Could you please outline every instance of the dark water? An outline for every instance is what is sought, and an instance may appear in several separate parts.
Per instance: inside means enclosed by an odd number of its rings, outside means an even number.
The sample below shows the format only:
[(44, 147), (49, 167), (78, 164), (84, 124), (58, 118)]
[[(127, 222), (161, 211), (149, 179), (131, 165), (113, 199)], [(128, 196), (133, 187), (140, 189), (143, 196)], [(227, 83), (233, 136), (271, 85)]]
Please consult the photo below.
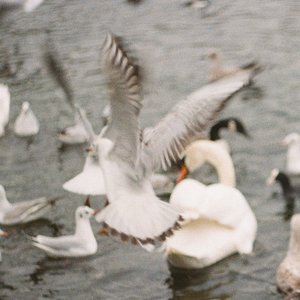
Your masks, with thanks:
[[(280, 214), (285, 208), (280, 195), (272, 198), (272, 189), (265, 187), (265, 179), (273, 167), (284, 167), (285, 151), (276, 144), (287, 133), (299, 130), (300, 4), (299, 0), (275, 1), (246, 1), (212, 0), (212, 4), (205, 13), (182, 6), (182, 1), (145, 0), (137, 6), (127, 4), (126, 1), (74, 0), (48, 0), (32, 14), (25, 14), (21, 9), (2, 12), (0, 16), (0, 81), (8, 84), (12, 94), (11, 120), (6, 136), (0, 140), (0, 183), (6, 187), (8, 197), (12, 202), (47, 195), (64, 195), (64, 200), (43, 220), (23, 226), (5, 228), (11, 235), (1, 242), (3, 261), (0, 266), (0, 299), (185, 299), (282, 299), (275, 286), (275, 271), (286, 251), (289, 234), (289, 225)], [(58, 152), (57, 130), (72, 123), (72, 117), (61, 91), (46, 71), (42, 58), (46, 40), (50, 37), (57, 49), (70, 78), (76, 99), (84, 107), (97, 130), (101, 128), (100, 113), (106, 102), (106, 89), (99, 67), (100, 48), (107, 30), (126, 37), (138, 55), (145, 72), (143, 125), (153, 124), (179, 100), (206, 82), (209, 65), (205, 55), (210, 47), (220, 48), (228, 65), (242, 64), (255, 58), (265, 64), (266, 69), (257, 79), (254, 88), (239, 94), (225, 111), (224, 116), (236, 116), (242, 118), (253, 138), (250, 142), (237, 136), (227, 135), (233, 149), (239, 188), (246, 196), (257, 217), (259, 226), (254, 255), (246, 257), (233, 256), (205, 270), (194, 272), (170, 270), (162, 254), (150, 254), (137, 247), (124, 244), (106, 237), (98, 237), (99, 249), (95, 256), (85, 259), (72, 259), (52, 260), (30, 245), (22, 233), (55, 235), (72, 233), (74, 225), (74, 211), (83, 201), (83, 197), (66, 193), (61, 188), (62, 183), (80, 171), (84, 161), (83, 146), (70, 147)], [(12, 132), (13, 123), (24, 100), (30, 102), (41, 123), (40, 134), (31, 141), (15, 137)], [(104, 199), (94, 198), (94, 206), (102, 206)], [(99, 227), (93, 222), (95, 230)]]

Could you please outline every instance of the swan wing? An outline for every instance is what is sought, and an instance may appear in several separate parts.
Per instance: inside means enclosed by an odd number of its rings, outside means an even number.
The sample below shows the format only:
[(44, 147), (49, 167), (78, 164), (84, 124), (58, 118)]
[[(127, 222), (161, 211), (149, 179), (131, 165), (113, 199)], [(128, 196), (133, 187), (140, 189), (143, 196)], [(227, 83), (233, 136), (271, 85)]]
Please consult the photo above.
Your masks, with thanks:
[(104, 43), (102, 51), (102, 56), (105, 73), (107, 74), (107, 82), (109, 89), (110, 96), (111, 118), (104, 136), (113, 142), (114, 146), (110, 154), (115, 161), (119, 161), (128, 166), (128, 171), (135, 169), (139, 151), (140, 139), (139, 119), (138, 119), (142, 103), (140, 78), (138, 66), (133, 63), (132, 59), (127, 56), (127, 54), (123, 48), (121, 40), (112, 34), (108, 34)]
[(152, 168), (156, 169), (161, 167), (165, 169), (170, 166), (172, 162), (179, 159), (184, 148), (197, 136), (206, 136), (206, 130), (211, 126), (213, 122), (229, 101), (235, 94), (250, 83), (251, 79), (256, 73), (252, 70), (245, 70), (244, 72), (240, 72), (206, 85), (192, 93), (187, 98), (180, 102), (154, 127), (144, 132), (143, 145), (143, 150), (142, 155), (150, 157)]

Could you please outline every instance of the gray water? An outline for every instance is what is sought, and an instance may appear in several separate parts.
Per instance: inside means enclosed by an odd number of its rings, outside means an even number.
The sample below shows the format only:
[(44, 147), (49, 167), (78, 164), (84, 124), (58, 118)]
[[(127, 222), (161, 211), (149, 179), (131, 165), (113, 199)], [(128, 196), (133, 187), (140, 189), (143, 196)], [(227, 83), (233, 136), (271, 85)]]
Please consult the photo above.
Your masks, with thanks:
[[(289, 223), (283, 219), (284, 203), (281, 195), (273, 196), (274, 189), (265, 186), (265, 179), (273, 167), (284, 168), (285, 150), (276, 143), (288, 133), (299, 130), (300, 2), (296, 0), (277, 1), (243, 0), (211, 0), (212, 4), (204, 13), (182, 5), (182, 1), (144, 0), (139, 6), (130, 5), (125, 1), (83, 0), (48, 0), (33, 13), (26, 14), (20, 8), (0, 13), (0, 82), (8, 83), (12, 96), (10, 122), (6, 136), (0, 140), (0, 183), (4, 185), (11, 203), (41, 196), (63, 195), (63, 200), (42, 220), (25, 225), (5, 228), (10, 234), (7, 239), (1, 239), (3, 261), (0, 266), (0, 299), (185, 299), (282, 299), (276, 290), (275, 279), (276, 268), (286, 252), (289, 235)], [(99, 248), (96, 255), (85, 259), (48, 259), (42, 251), (32, 247), (23, 235), (23, 231), (29, 234), (59, 235), (72, 233), (74, 228), (74, 213), (77, 206), (83, 203), (84, 197), (64, 192), (61, 187), (63, 182), (81, 171), (84, 161), (84, 146), (68, 147), (61, 151), (56, 136), (58, 130), (72, 123), (72, 115), (62, 92), (47, 72), (42, 58), (49, 37), (54, 44), (71, 81), (76, 100), (85, 108), (95, 128), (99, 131), (101, 127), (100, 113), (107, 102), (106, 88), (100, 67), (100, 48), (108, 30), (125, 37), (137, 55), (145, 73), (144, 90), (145, 98), (141, 121), (144, 126), (154, 124), (177, 102), (207, 81), (208, 63), (206, 55), (210, 48), (220, 48), (227, 65), (238, 65), (256, 59), (265, 65), (265, 71), (257, 77), (255, 85), (235, 97), (222, 116), (235, 116), (243, 119), (252, 137), (251, 141), (232, 134), (225, 134), (232, 147), (239, 188), (245, 195), (258, 219), (258, 234), (253, 255), (245, 257), (234, 255), (211, 267), (198, 271), (182, 271), (169, 268), (163, 255), (159, 253), (151, 254), (137, 247), (107, 237), (97, 236)], [(40, 133), (32, 140), (18, 138), (13, 135), (13, 123), (19, 111), (22, 101), (29, 101), (41, 124)], [(104, 198), (94, 197), (92, 206), (101, 207), (104, 203)], [(100, 226), (93, 221), (95, 232)]]

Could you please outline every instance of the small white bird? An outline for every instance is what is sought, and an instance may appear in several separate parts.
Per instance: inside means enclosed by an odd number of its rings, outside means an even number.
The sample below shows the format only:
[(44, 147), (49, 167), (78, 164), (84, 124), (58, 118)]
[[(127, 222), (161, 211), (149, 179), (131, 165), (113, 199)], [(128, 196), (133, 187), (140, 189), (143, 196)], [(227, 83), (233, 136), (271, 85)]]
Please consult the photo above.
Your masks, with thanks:
[(289, 175), (300, 175), (300, 136), (299, 134), (294, 132), (289, 134), (284, 138), (282, 142), (284, 146), (287, 146), (288, 148), (286, 156), (286, 170)]
[(6, 195), (4, 187), (0, 184), (0, 224), (7, 225), (13, 225), (17, 224), (26, 223), (40, 218), (54, 205), (58, 198), (47, 198), (43, 197), (32, 200), (27, 201), (23, 201), (13, 204), (8, 201)]
[(14, 126), (14, 131), (16, 135), (21, 136), (23, 137), (36, 135), (39, 131), (39, 123), (28, 102), (23, 102), (22, 105), (21, 111), (16, 120)]
[(55, 257), (79, 257), (88, 256), (96, 253), (97, 249), (97, 242), (93, 233), (89, 219), (95, 214), (95, 210), (94, 210), (87, 206), (81, 206), (76, 209), (75, 216), (76, 227), (74, 235), (63, 236), (59, 237), (50, 237), (39, 235), (35, 237), (30, 237), (33, 241), (33, 245), (45, 251), (48, 256)]
[(44, 0), (0, 0), (0, 10), (3, 6), (5, 8), (13, 7), (22, 6), (25, 12), (31, 12), (34, 10), (43, 3)]
[[(290, 239), (287, 254), (286, 256), (279, 266), (277, 270), (276, 279), (278, 288), (285, 294), (292, 294), (296, 292), (300, 293), (300, 214), (296, 214), (292, 216), (291, 222)], [(298, 297), (294, 299), (299, 299)]]
[(0, 137), (2, 137), (5, 133), (5, 128), (8, 123), (9, 119), (10, 105), (10, 93), (8, 88), (6, 85), (0, 84)]

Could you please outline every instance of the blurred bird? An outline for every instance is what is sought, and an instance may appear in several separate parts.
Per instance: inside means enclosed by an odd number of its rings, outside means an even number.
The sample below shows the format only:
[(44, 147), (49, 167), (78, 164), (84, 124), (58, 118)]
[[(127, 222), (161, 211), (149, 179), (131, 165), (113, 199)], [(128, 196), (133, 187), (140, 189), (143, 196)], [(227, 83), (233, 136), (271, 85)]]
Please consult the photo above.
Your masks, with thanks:
[(183, 5), (192, 7), (194, 8), (197, 9), (205, 9), (209, 6), (211, 5), (211, 1), (209, 0), (192, 0), (187, 2)]
[(3, 9), (16, 7), (21, 6), (25, 12), (31, 12), (34, 10), (43, 3), (44, 0), (0, 0), (0, 10)]
[(14, 124), (14, 131), (16, 135), (21, 136), (31, 136), (36, 135), (39, 131), (39, 123), (28, 102), (23, 102), (22, 105), (21, 111), (16, 120)]
[(5, 133), (5, 128), (7, 125), (9, 120), (10, 102), (10, 94), (9, 90), (7, 86), (3, 84), (0, 84), (0, 137), (2, 137)]
[(91, 255), (97, 252), (97, 242), (93, 233), (89, 219), (96, 214), (94, 210), (87, 206), (79, 206), (76, 210), (75, 215), (75, 219), (76, 225), (75, 234), (71, 235), (56, 237), (51, 237), (40, 235), (33, 237), (29, 237), (33, 242), (31, 243), (35, 246), (46, 252), (47, 255), (53, 257), (82, 257)]
[(226, 67), (222, 66), (221, 58), (221, 54), (220, 53), (217, 49), (214, 49), (209, 52), (208, 56), (211, 61), (212, 61), (211, 68), (209, 76), (209, 82), (212, 82), (219, 79), (223, 78), (227, 76), (250, 71), (253, 73), (257, 73), (261, 71), (262, 71), (262, 67), (256, 62), (254, 61), (240, 67)]
[(47, 198), (43, 197), (32, 200), (27, 201), (23, 201), (13, 204), (8, 201), (6, 195), (4, 187), (0, 184), (0, 224), (7, 225), (13, 225), (25, 223), (41, 218), (44, 214), (50, 210), (50, 209), (55, 203), (59, 199), (58, 197), (54, 198)]
[(286, 156), (286, 170), (288, 174), (293, 175), (300, 175), (300, 136), (299, 134), (294, 132), (289, 134), (283, 139), (282, 143), (283, 145), (288, 147), (287, 153)]
[(104, 67), (107, 76), (110, 95), (111, 119), (104, 133), (98, 137), (96, 145), (99, 155), (99, 161), (102, 168), (108, 201), (109, 202), (96, 216), (97, 221), (102, 223), (107, 231), (111, 227), (111, 233), (119, 234), (123, 240), (137, 241), (146, 244), (165, 239), (173, 233), (173, 229), (179, 228), (177, 222), (181, 219), (180, 210), (158, 199), (155, 195), (149, 179), (154, 170), (161, 168), (167, 169), (173, 161), (178, 160), (183, 150), (198, 133), (203, 134), (232, 96), (249, 83), (254, 74), (253, 70), (246, 70), (205, 86), (193, 93), (177, 105), (155, 126), (146, 130), (141, 133), (139, 125), (139, 115), (142, 104), (141, 87), (141, 78), (138, 67), (126, 53), (120, 39), (109, 34), (105, 41), (102, 52)]

